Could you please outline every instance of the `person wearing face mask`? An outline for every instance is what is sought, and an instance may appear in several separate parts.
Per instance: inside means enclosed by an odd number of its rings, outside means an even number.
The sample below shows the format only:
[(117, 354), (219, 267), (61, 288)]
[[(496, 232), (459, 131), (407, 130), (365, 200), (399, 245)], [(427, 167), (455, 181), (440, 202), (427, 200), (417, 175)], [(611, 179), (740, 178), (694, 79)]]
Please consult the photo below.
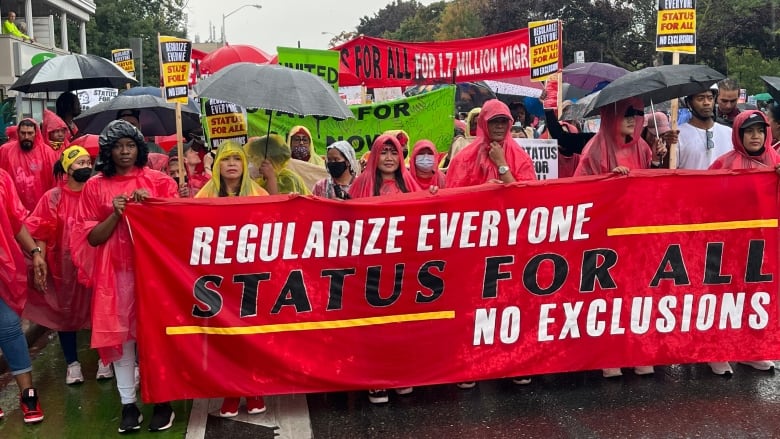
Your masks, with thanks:
[(328, 146), (327, 151), (327, 161), (326, 166), (329, 176), (318, 181), (315, 185), (312, 191), (313, 195), (333, 199), (340, 199), (345, 200), (350, 199), (349, 190), (355, 178), (360, 173), (360, 168), (353, 148), (350, 143), (343, 141), (338, 141)]
[(18, 195), (26, 209), (30, 210), (34, 209), (38, 201), (44, 193), (55, 186), (56, 182), (51, 170), (59, 158), (59, 154), (46, 145), (38, 125), (34, 119), (27, 118), (19, 122), (17, 126), (17, 141), (6, 143), (0, 150), (0, 168), (6, 171), (11, 177), (14, 182)]
[(287, 139), (287, 143), (291, 150), (291, 158), (301, 161), (310, 163), (319, 167), (323, 167), (325, 163), (324, 161), (315, 151), (313, 139), (309, 130), (303, 126), (294, 126), (290, 131)]
[(421, 188), (427, 190), (432, 186), (445, 187), (445, 176), (441, 171), (438, 166), (441, 156), (436, 149), (434, 144), (430, 140), (425, 139), (415, 142), (410, 161), (412, 164), (411, 174)]
[[(54, 166), (54, 175), (57, 180), (65, 183), (46, 192), (30, 215), (25, 220), (25, 224), (45, 258), (49, 268), (47, 295), (30, 294), (22, 316), (48, 328), (58, 331), (60, 343), (67, 365), (65, 383), (71, 385), (85, 382), (78, 356), (77, 345), (77, 330), (91, 328), (91, 304), (92, 290), (79, 282), (77, 270), (73, 262), (70, 249), (70, 235), (79, 204), (82, 188), (92, 174), (92, 164), (88, 151), (81, 146), (73, 145), (63, 151), (61, 157)], [(113, 372), (109, 365), (98, 361), (96, 377), (100, 379), (113, 378)]]

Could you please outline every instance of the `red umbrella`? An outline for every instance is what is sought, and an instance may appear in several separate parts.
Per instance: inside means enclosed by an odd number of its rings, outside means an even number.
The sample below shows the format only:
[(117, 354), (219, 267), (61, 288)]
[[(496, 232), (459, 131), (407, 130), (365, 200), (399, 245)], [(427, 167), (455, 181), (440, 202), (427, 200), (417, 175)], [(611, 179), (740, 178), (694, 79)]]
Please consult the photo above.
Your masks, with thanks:
[[(355, 75), (347, 69), (347, 67), (340, 63), (339, 68), (339, 87), (354, 86), (361, 85), (362, 81)], [(268, 62), (270, 64), (278, 64), (278, 55), (274, 55)]]
[[(177, 146), (178, 142), (177, 141), (177, 135), (175, 134), (165, 136), (155, 136), (155, 143), (159, 145), (163, 150), (169, 151), (173, 148)], [(184, 140), (183, 143), (187, 143)]]
[(206, 74), (213, 74), (226, 66), (240, 62), (249, 62), (261, 64), (268, 63), (271, 59), (271, 55), (256, 47), (247, 45), (226, 45), (210, 53), (201, 61), (200, 66), (201, 73)]
[(73, 140), (70, 144), (84, 147), (90, 155), (93, 160), (96, 159), (99, 153), (99, 135), (91, 134), (87, 134), (79, 137)]

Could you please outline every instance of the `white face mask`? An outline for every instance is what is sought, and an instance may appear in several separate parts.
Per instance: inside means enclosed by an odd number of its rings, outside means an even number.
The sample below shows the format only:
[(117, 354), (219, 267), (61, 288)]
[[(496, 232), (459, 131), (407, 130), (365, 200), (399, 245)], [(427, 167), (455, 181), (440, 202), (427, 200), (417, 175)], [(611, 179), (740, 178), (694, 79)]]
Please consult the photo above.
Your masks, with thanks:
[(429, 154), (423, 155), (417, 155), (415, 158), (415, 163), (416, 167), (422, 171), (428, 172), (432, 170), (434, 165), (434, 156)]
[(259, 170), (252, 161), (247, 164), (249, 174), (252, 179), (256, 179), (260, 177), (261, 175), (260, 171)]

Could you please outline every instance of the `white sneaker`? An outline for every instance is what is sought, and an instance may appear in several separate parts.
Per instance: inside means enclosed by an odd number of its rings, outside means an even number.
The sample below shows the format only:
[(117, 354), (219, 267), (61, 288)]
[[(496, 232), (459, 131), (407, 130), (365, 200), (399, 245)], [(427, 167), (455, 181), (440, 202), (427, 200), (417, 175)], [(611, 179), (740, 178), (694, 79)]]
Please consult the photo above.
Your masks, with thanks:
[(722, 376), (729, 377), (733, 374), (733, 370), (728, 362), (710, 362), (709, 365), (711, 369), (714, 374)]
[(649, 375), (654, 374), (654, 367), (652, 366), (638, 366), (633, 368), (636, 375)]
[(622, 372), (620, 368), (609, 368), (605, 369), (602, 369), (602, 373), (604, 378), (610, 378), (622, 376)]
[(98, 362), (98, 366), (96, 376), (96, 380), (103, 380), (110, 379), (114, 377), (114, 373), (111, 364), (104, 364), (99, 358)]
[(456, 386), (461, 389), (470, 389), (475, 387), (476, 386), (476, 382), (459, 382), (461, 383), (457, 383)]
[(517, 377), (512, 378), (512, 382), (515, 384), (520, 385), (527, 385), (531, 383), (533, 379), (529, 376), (519, 376)]
[(84, 379), (80, 363), (76, 361), (68, 365), (67, 370), (65, 382), (69, 385), (83, 383)]
[(757, 370), (768, 371), (774, 369), (775, 366), (773, 362), (768, 360), (761, 361), (741, 361), (738, 363), (752, 367)]
[(403, 388), (398, 388), (394, 389), (397, 395), (407, 395), (412, 393), (413, 391), (413, 387), (407, 387)]
[(368, 398), (370, 402), (374, 404), (378, 404), (387, 403), (389, 400), (388, 394), (386, 389), (378, 389), (374, 390), (368, 390)]

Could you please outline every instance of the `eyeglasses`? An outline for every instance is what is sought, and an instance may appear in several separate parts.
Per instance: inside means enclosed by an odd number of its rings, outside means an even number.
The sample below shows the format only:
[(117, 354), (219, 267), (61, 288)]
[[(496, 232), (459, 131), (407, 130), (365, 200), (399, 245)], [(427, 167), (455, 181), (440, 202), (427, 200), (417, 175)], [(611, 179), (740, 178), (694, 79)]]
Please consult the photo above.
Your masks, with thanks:
[(644, 115), (644, 111), (640, 109), (637, 109), (632, 107), (628, 107), (625, 112), (624, 117), (632, 117), (636, 116), (643, 117)]
[(715, 147), (713, 139), (713, 132), (708, 130), (705, 130), (706, 138), (706, 148), (707, 150), (711, 150)]
[(309, 143), (310, 141), (311, 140), (307, 137), (303, 136), (295, 136), (291, 138), (291, 141), (295, 142), (304, 143)]

